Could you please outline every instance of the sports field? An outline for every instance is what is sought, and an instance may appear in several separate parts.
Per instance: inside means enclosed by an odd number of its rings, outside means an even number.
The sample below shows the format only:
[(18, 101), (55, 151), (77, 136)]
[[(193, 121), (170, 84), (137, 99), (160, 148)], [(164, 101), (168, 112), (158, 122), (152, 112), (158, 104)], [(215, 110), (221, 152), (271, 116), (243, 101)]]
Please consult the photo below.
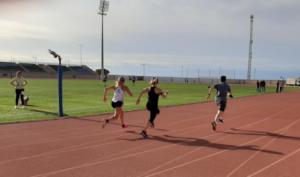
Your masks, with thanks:
[[(14, 110), (14, 89), (9, 84), (9, 80), (1, 79), (0, 82), (0, 97), (1, 101), (0, 108), (0, 122), (14, 122), (36, 120), (53, 119), (57, 118), (57, 107), (58, 103), (57, 92), (57, 80), (28, 80), (29, 84), (26, 88), (26, 93), (30, 98), (30, 106), (23, 110), (20, 109)], [(102, 100), (103, 84), (95, 80), (64, 80), (64, 113), (71, 117), (90, 115), (94, 115), (106, 113), (113, 111), (110, 105), (110, 102), (104, 103)], [(177, 105), (201, 102), (206, 101), (207, 89), (207, 85), (195, 85), (173, 84), (163, 84), (162, 82), (161, 87), (170, 92), (168, 99), (162, 99), (160, 103), (163, 106)], [(141, 89), (148, 86), (147, 82), (137, 82), (134, 87), (131, 82), (127, 82), (128, 85), (134, 94), (134, 98), (126, 98), (125, 110), (129, 111), (130, 110), (144, 109), (144, 104), (143, 103), (139, 106), (134, 105), (136, 98)], [(254, 86), (237, 85), (233, 85), (233, 92), (236, 97), (248, 96), (257, 94)], [(266, 92), (274, 92), (275, 88), (268, 88)], [(299, 90), (296, 88), (288, 88), (286, 91)], [(112, 81), (109, 85), (114, 83)]]

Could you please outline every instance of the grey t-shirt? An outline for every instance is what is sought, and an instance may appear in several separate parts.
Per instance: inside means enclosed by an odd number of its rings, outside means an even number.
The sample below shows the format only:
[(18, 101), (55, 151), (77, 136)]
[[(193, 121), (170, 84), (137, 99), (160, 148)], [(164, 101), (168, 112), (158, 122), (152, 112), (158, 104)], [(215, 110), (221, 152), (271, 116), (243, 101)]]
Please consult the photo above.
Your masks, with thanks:
[(217, 90), (217, 96), (216, 94), (217, 99), (226, 101), (227, 99), (228, 93), (232, 91), (231, 90), (230, 86), (226, 83), (219, 83), (221, 84), (217, 84), (213, 87)]

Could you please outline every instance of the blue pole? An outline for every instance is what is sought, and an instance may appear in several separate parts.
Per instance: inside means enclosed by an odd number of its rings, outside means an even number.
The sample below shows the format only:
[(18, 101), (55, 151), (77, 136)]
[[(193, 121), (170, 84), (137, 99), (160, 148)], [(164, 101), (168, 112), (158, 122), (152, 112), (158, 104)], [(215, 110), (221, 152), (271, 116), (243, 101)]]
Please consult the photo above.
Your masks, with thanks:
[(61, 58), (59, 58), (58, 73), (58, 88), (59, 104), (59, 116), (62, 117), (64, 116), (63, 109), (63, 92), (62, 88), (63, 84), (62, 83), (63, 77), (63, 73), (61, 65)]

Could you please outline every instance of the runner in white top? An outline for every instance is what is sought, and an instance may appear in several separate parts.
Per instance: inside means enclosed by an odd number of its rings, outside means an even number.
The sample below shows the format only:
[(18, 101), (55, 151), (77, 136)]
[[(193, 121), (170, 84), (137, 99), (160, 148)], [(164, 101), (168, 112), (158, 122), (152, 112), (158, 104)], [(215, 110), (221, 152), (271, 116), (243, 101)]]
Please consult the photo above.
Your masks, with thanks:
[(127, 127), (124, 122), (124, 112), (122, 107), (124, 103), (124, 95), (126, 91), (129, 95), (129, 96), (133, 96), (130, 90), (125, 84), (125, 79), (124, 77), (120, 77), (117, 81), (115, 86), (113, 86), (106, 88), (105, 89), (103, 99), (105, 103), (107, 100), (107, 95), (109, 91), (113, 91), (114, 93), (111, 104), (115, 111), (113, 116), (107, 119), (104, 119), (103, 128), (112, 120), (115, 120), (119, 118), (120, 117), (122, 128), (126, 128)]
[(115, 103), (119, 101), (122, 101), (123, 103), (124, 97), (124, 92), (121, 87), (117, 87), (114, 92), (114, 95), (112, 99), (112, 102), (116, 102)]

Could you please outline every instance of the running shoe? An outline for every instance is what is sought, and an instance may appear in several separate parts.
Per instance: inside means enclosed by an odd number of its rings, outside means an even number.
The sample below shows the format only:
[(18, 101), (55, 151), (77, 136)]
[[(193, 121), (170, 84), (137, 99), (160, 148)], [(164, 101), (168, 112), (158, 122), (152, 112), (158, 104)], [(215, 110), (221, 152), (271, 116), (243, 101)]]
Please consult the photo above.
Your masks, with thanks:
[(216, 131), (216, 129), (217, 125), (215, 121), (214, 120), (211, 124), (213, 130)]
[(110, 121), (106, 119), (103, 121), (102, 128), (104, 129), (109, 122)]
[(140, 133), (144, 138), (148, 138), (147, 132), (144, 130)]

